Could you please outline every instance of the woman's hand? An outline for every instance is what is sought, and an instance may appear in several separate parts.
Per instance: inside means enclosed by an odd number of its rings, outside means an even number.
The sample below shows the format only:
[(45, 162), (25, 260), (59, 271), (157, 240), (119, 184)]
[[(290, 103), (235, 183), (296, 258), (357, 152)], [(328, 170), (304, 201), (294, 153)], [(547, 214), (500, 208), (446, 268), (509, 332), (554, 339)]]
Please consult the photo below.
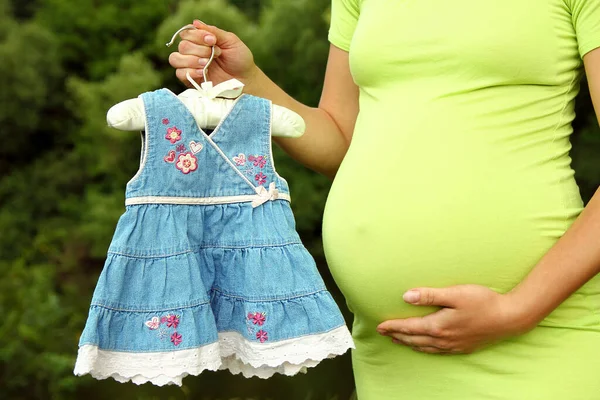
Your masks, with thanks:
[(191, 86), (186, 77), (187, 71), (194, 80), (201, 82), (203, 78), (202, 70), (210, 58), (212, 45), (215, 45), (215, 56), (208, 70), (209, 78), (215, 85), (224, 81), (234, 78), (239, 80), (246, 84), (250, 82), (257, 69), (251, 51), (235, 34), (224, 31), (214, 26), (206, 25), (196, 19), (193, 23), (197, 30), (185, 30), (180, 33), (182, 40), (179, 44), (177, 52), (172, 53), (169, 57), (169, 62), (176, 70), (176, 75), (185, 85)]
[(389, 320), (382, 323), (377, 327), (378, 333), (391, 337), (393, 342), (411, 347), (414, 350), (427, 353), (455, 354), (470, 353), (484, 346), (502, 339), (524, 333), (534, 328), (539, 323), (523, 313), (522, 308), (514, 300), (510, 294), (500, 294), (482, 286), (474, 285), (459, 285), (441, 289), (425, 288), (412, 289), (404, 294), (404, 300), (409, 304), (429, 306), (441, 306), (443, 309), (423, 317)]

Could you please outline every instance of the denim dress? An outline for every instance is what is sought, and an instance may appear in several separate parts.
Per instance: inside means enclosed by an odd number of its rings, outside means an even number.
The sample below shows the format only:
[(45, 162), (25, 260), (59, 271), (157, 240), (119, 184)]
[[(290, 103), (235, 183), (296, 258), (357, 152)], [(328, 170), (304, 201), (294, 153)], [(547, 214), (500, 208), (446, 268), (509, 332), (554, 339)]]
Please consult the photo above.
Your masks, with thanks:
[(248, 94), (239, 97), (228, 114), (211, 133), (203, 131), (183, 103), (168, 89), (141, 94), (146, 114), (146, 126), (142, 138), (142, 153), (139, 170), (126, 186), (126, 212), (120, 218), (92, 299), (88, 318), (79, 342), (79, 350), (74, 372), (78, 375), (89, 374), (98, 379), (111, 377), (121, 382), (181, 385), (182, 378), (189, 374), (196, 375), (205, 370), (229, 369), (232, 373), (268, 378), (275, 373), (294, 375), (318, 364), (321, 360), (343, 354), (354, 345), (339, 309), (324, 284), (313, 259), (300, 240), (291, 209), (288, 183), (274, 170), (271, 143), (271, 102)]

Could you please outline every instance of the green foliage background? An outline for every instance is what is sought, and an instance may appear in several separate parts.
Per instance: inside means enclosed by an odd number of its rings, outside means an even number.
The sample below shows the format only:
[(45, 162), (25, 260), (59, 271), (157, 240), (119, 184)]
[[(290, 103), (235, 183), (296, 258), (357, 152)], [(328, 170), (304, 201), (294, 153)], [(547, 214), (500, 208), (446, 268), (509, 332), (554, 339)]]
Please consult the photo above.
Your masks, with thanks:
[[(322, 400), (350, 398), (353, 386), (349, 355), (326, 361), (305, 375), (292, 378), (278, 377), (269, 380), (247, 379), (221, 372), (185, 378), (183, 388), (127, 385), (72, 375), (78, 339), (84, 324), (92, 292), (117, 220), (124, 209), (124, 185), (136, 171), (139, 158), (139, 136), (106, 128), (105, 115), (110, 106), (149, 90), (166, 87), (176, 92), (184, 90), (167, 61), (170, 50), (163, 45), (174, 31), (196, 17), (236, 33), (252, 48), (258, 65), (281, 86), (300, 101), (316, 106), (320, 94), (326, 60), (329, 0), (260, 1), (256, 0), (116, 0), (108, 1), (86, 0), (0, 0), (0, 335), (0, 397), (10, 399), (259, 399)], [(295, 199), (293, 206), (299, 231), (307, 247), (316, 258), (329, 287), (343, 309), (344, 302), (327, 272), (321, 247), (320, 224), (329, 181), (305, 169), (279, 151), (275, 155), (280, 173), (288, 179)], [(586, 88), (582, 85), (573, 140), (574, 166), (584, 198), (588, 199), (600, 182), (600, 136)]]

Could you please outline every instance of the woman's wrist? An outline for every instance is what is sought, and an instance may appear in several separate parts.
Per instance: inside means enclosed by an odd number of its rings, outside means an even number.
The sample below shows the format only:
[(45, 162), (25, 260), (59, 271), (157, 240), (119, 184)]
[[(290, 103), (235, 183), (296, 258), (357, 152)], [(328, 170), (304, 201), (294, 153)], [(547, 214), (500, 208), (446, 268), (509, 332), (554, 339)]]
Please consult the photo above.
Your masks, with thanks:
[(269, 79), (259, 67), (255, 63), (253, 66), (243, 78), (241, 79), (245, 86), (244, 92), (261, 97), (261, 91), (265, 91), (264, 90), (266, 83)]
[(518, 333), (524, 333), (534, 328), (546, 317), (547, 313), (544, 306), (536, 293), (532, 293), (523, 287), (517, 286), (515, 289), (503, 295), (505, 306), (505, 311), (508, 322), (513, 330)]

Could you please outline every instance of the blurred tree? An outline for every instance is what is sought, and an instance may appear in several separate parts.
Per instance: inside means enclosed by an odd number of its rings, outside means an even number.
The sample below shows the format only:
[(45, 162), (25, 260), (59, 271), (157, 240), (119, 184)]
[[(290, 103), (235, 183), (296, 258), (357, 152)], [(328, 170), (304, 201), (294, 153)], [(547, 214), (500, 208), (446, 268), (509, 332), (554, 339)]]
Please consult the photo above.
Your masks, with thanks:
[[(36, 143), (41, 151), (52, 147), (52, 140), (46, 133), (43, 111), (49, 102), (50, 95), (56, 88), (60, 71), (59, 61), (57, 55), (57, 43), (54, 37), (48, 30), (31, 23), (18, 24), (6, 15), (0, 13), (0, 64), (0, 134), (1, 145), (0, 149), (0, 176), (7, 173), (9, 166), (20, 162), (29, 143)], [(0, 7), (7, 7), (6, 1), (2, 0)]]
[(39, 0), (40, 8), (36, 15), (37, 22), (56, 34), (61, 47), (60, 54), (66, 69), (75, 75), (95, 80), (101, 79), (115, 70), (122, 55), (134, 50), (140, 50), (154, 38), (155, 28), (175, 10), (177, 0), (148, 0), (143, 2), (132, 0), (106, 1), (88, 0), (71, 1), (67, 0)]

